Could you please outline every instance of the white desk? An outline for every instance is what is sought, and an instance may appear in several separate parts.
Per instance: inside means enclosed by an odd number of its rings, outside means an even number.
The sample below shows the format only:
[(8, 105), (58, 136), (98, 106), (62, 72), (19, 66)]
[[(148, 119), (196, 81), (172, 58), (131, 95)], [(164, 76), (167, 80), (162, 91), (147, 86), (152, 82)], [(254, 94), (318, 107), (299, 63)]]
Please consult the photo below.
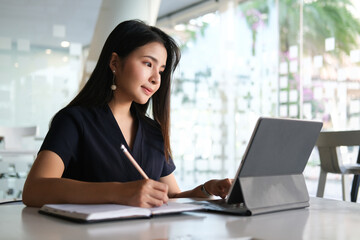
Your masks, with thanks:
[(310, 207), (305, 209), (287, 211), (248, 217), (243, 217), (209, 213), (186, 213), (178, 215), (164, 216), (148, 219), (119, 221), (102, 223), (84, 224), (74, 223), (64, 220), (39, 214), (36, 208), (28, 208), (23, 205), (0, 205), (0, 239), (16, 239), (39, 240), (60, 239), (64, 240), (107, 239), (124, 239), (128, 240), (135, 239), (166, 239), (170, 240), (219, 239), (238, 239), (249, 235), (255, 239), (274, 239), (279, 240), (284, 239), (288, 240), (307, 239), (334, 239), (345, 240), (360, 239), (360, 204), (315, 198), (311, 198)]

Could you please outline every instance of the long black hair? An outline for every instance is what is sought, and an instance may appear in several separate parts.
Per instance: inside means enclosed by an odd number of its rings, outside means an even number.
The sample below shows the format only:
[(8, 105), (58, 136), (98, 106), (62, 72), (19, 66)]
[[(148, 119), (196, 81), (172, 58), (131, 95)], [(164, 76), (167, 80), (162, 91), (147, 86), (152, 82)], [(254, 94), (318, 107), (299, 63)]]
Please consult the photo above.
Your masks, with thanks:
[[(136, 49), (149, 43), (158, 42), (163, 44), (167, 52), (167, 57), (166, 66), (161, 76), (161, 82), (160, 87), (156, 93), (152, 96), (152, 108), (154, 120), (160, 125), (164, 141), (164, 153), (167, 160), (171, 157), (170, 136), (170, 101), (171, 79), (173, 73), (180, 59), (180, 50), (174, 39), (169, 36), (157, 27), (150, 26), (139, 20), (129, 20), (121, 23), (111, 32), (106, 41), (101, 52), (99, 59), (93, 72), (83, 88), (78, 94), (67, 106), (83, 106), (87, 107), (94, 106), (104, 106), (110, 102), (115, 95), (111, 89), (113, 74), (109, 66), (112, 53), (115, 52), (121, 59), (125, 59), (128, 55)], [(145, 117), (150, 101), (145, 104), (132, 103), (141, 117)]]

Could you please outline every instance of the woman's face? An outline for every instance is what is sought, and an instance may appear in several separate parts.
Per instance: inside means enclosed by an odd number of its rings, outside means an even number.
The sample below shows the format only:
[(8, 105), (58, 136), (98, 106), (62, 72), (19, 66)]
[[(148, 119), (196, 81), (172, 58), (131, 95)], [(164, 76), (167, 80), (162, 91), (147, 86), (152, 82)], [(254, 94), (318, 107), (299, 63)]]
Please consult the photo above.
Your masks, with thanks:
[[(161, 73), (164, 71), (167, 58), (167, 53), (163, 44), (156, 42), (152, 42), (136, 49), (125, 58), (123, 59), (119, 59), (119, 64), (116, 64), (115, 68), (110, 65), (111, 69), (115, 71), (115, 83), (117, 87), (115, 93), (117, 99), (124, 101), (133, 101), (140, 104), (145, 104), (154, 93), (159, 89), (161, 82)], [(114, 54), (119, 58), (114, 52)]]

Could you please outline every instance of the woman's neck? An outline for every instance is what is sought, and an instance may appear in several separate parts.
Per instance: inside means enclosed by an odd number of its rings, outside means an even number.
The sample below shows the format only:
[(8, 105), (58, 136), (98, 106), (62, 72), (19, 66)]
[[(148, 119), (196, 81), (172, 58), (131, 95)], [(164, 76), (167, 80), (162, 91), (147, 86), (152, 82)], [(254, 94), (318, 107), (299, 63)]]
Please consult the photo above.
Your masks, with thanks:
[(135, 120), (130, 111), (131, 103), (127, 104), (120, 104), (119, 102), (111, 100), (108, 104), (117, 123), (130, 149), (133, 149), (133, 146), (137, 129), (137, 125)]
[(113, 114), (116, 119), (128, 118), (131, 117), (130, 106), (131, 108), (131, 102), (123, 102), (117, 101), (114, 97), (108, 104)]

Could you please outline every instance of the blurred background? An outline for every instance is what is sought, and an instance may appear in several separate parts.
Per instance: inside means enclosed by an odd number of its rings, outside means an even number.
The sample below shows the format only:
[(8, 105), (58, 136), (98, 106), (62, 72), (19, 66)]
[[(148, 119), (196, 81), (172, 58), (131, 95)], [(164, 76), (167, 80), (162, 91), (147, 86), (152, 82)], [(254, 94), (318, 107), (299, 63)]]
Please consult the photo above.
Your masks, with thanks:
[[(257, 118), (263, 116), (319, 120), (324, 122), (323, 130), (354, 130), (360, 128), (360, 2), (355, 0), (203, 0), (134, 0), (130, 1), (122, 0), (0, 0), (0, 127), (25, 127), (36, 126), (36, 133), (21, 140), (13, 151), (7, 152), (6, 142), (0, 138), (0, 184), (0, 199), (21, 198), (21, 190), (27, 173), (47, 131), (51, 118), (75, 96), (91, 74), (105, 40), (112, 29), (120, 22), (129, 19), (140, 19), (163, 30), (175, 38), (182, 50), (182, 59), (173, 79), (171, 106), (171, 137), (174, 161), (177, 167), (175, 174), (182, 189), (189, 189), (212, 178), (233, 177), (241, 160)], [(304, 172), (310, 195), (315, 196), (320, 171), (318, 151), (315, 147)], [(324, 196), (329, 198), (341, 199), (340, 175), (329, 174)], [(358, 146), (340, 149), (346, 162), (356, 162)]]

